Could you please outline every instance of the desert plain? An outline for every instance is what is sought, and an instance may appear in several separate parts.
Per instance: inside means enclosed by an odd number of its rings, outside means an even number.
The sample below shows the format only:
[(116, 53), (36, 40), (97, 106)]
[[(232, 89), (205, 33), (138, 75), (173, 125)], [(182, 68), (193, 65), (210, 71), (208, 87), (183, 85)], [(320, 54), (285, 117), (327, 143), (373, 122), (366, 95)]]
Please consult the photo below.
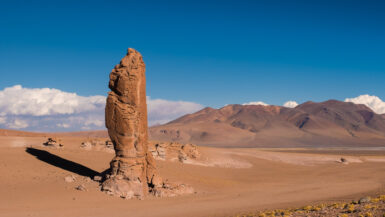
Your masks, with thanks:
[[(2, 175), (0, 181), (0, 217), (25, 216), (37, 216), (41, 217), (60, 216), (110, 216), (114, 217), (127, 216), (192, 216), (235, 216), (240, 213), (256, 212), (266, 210), (306, 206), (310, 204), (329, 203), (355, 200), (364, 196), (378, 195), (384, 193), (385, 167), (385, 150), (381, 148), (342, 149), (334, 148), (289, 148), (285, 147), (267, 148), (244, 148), (199, 146), (200, 158), (183, 162), (176, 160), (156, 160), (157, 166), (161, 175), (171, 181), (184, 183), (193, 187), (196, 193), (176, 197), (160, 198), (150, 196), (142, 200), (136, 199), (128, 200), (108, 195), (100, 191), (100, 182), (92, 180), (108, 168), (114, 153), (110, 151), (82, 148), (81, 144), (91, 138), (107, 136), (105, 131), (52, 134), (2, 130), (0, 138), (0, 171)], [(43, 145), (49, 136), (60, 137), (63, 148), (47, 147)], [(73, 177), (71, 181), (65, 180), (69, 177)]]

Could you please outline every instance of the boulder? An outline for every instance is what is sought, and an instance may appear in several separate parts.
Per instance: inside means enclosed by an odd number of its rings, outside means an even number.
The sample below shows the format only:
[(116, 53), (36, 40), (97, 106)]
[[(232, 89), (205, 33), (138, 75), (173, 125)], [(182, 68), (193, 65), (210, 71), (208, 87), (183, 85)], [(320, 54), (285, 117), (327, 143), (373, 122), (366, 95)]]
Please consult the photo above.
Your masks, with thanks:
[(56, 138), (48, 138), (47, 142), (43, 143), (44, 147), (45, 146), (57, 148), (59, 148), (63, 147), (63, 144), (61, 144), (61, 140)]

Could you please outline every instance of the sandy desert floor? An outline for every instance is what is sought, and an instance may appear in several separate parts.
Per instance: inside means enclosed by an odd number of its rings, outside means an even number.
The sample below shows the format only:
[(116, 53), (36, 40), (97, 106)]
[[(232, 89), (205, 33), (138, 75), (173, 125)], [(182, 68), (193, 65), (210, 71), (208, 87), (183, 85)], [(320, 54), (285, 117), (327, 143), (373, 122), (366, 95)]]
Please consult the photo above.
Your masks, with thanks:
[[(126, 200), (110, 196), (100, 192), (98, 182), (87, 180), (107, 169), (113, 154), (101, 151), (86, 151), (79, 147), (86, 138), (63, 138), (64, 149), (47, 148), (41, 145), (47, 138), (41, 137), (22, 137), (2, 136), (0, 140), (0, 216), (8, 217), (19, 216), (40, 216), (45, 217), (58, 216), (91, 216), (95, 217), (104, 216), (116, 217), (125, 216), (168, 216), (232, 216), (238, 213), (279, 208), (297, 207), (315, 203), (357, 199), (357, 197), (384, 193), (385, 175), (385, 156), (383, 151), (355, 152), (333, 150), (332, 152), (323, 151), (275, 149), (232, 149), (201, 147), (205, 160), (185, 164), (180, 162), (156, 161), (161, 175), (173, 182), (181, 182), (191, 185), (196, 190), (196, 194), (171, 198), (156, 198), (150, 197), (143, 200)], [(64, 177), (74, 175), (77, 179), (71, 183), (65, 182)], [(81, 191), (74, 189), (82, 183), (88, 191)], [(341, 157), (347, 158), (348, 164), (343, 164), (338, 162)]]

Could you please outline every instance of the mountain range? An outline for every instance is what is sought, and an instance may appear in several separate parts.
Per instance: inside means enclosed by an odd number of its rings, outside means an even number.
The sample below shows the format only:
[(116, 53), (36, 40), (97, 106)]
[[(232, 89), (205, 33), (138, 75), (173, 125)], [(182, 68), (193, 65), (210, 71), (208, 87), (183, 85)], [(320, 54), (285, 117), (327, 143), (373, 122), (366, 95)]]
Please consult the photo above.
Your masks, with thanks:
[(306, 102), (293, 108), (269, 105), (227, 105), (218, 109), (207, 107), (195, 113), (183, 116), (164, 125), (150, 127), (150, 139), (164, 141), (173, 141), (203, 145), (227, 147), (342, 147), (385, 146), (385, 114), (377, 114), (365, 105), (333, 100), (322, 102)]

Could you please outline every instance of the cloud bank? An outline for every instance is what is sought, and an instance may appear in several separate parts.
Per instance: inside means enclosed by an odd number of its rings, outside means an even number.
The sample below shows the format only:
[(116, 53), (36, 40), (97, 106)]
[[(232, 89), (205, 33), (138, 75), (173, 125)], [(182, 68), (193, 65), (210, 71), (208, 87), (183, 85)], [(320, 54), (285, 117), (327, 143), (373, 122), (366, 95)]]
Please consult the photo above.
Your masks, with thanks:
[(367, 94), (365, 95), (361, 95), (357, 97), (353, 98), (347, 98), (346, 97), (345, 102), (352, 102), (356, 104), (363, 104), (367, 106), (372, 109), (375, 113), (382, 114), (384, 114), (385, 112), (385, 102), (380, 99), (379, 97), (375, 96), (367, 95)]
[[(17, 129), (39, 131), (65, 131), (88, 130), (104, 129), (104, 111), (106, 100), (106, 96), (80, 96), (75, 93), (71, 93), (51, 88), (25, 88), (20, 85), (16, 85), (4, 89), (0, 91), (0, 128)], [(179, 101), (172, 101), (161, 99), (152, 99), (148, 96), (148, 113), (149, 125), (165, 123), (185, 114), (195, 112), (204, 106), (193, 102)]]
[(26, 115), (39, 116), (72, 114), (96, 110), (104, 106), (105, 102), (105, 96), (94, 96), (88, 97), (78, 96), (77, 94), (64, 92), (57, 89), (43, 88), (24, 88), (20, 85), (15, 85), (15, 86), (7, 88), (0, 92), (0, 112), (11, 115)]
[(270, 104), (267, 104), (261, 101), (257, 101), (255, 102), (250, 102), (242, 104), (243, 105), (261, 105), (266, 106)]
[(293, 108), (299, 105), (298, 104), (296, 101), (288, 101), (283, 104), (284, 107)]
[(203, 106), (199, 104), (193, 102), (179, 101), (172, 101), (161, 99), (152, 99), (149, 97), (147, 97), (149, 125), (160, 124), (166, 123), (179, 117), (186, 114), (193, 113), (203, 108)]

